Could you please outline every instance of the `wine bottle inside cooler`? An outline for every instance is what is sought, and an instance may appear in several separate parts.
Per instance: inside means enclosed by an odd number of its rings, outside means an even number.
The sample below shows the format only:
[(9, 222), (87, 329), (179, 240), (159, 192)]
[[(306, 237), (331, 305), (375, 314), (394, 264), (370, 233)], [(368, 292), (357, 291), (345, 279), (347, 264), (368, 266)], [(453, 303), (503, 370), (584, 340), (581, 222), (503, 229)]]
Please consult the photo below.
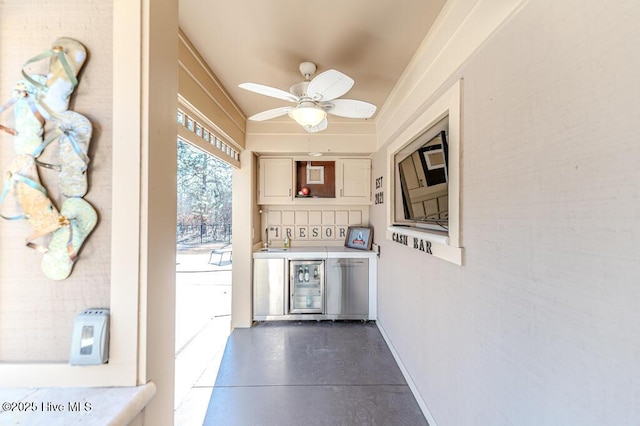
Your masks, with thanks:
[(304, 281), (307, 282), (308, 282), (310, 277), (309, 272), (309, 271), (308, 267), (305, 267), (304, 277)]

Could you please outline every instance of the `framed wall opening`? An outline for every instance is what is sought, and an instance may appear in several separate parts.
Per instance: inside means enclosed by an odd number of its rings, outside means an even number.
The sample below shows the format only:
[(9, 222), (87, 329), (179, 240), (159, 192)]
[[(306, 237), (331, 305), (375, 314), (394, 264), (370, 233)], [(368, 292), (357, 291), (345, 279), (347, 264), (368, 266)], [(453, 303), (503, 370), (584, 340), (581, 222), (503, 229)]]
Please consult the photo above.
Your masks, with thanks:
[[(387, 227), (386, 238), (410, 248), (416, 249), (462, 266), (462, 250), (460, 238), (460, 170), (462, 81), (460, 79), (409, 125), (405, 129), (387, 149), (387, 192), (390, 196), (387, 205)], [(424, 193), (431, 191), (436, 200), (423, 197), (411, 205), (407, 203), (408, 189), (419, 185), (408, 182), (415, 178), (405, 171), (410, 168), (411, 163), (424, 174), (443, 165), (445, 170), (444, 177), (444, 186), (441, 178), (434, 180), (431, 185), (425, 185), (416, 191)], [(442, 149), (442, 160), (437, 156), (429, 156), (428, 150)], [(425, 179), (425, 176), (416, 176), (415, 180)], [(439, 208), (446, 203), (446, 212)]]
[(396, 154), (394, 160), (395, 166), (394, 170), (396, 186), (394, 200), (394, 223), (438, 231), (448, 231), (448, 117), (446, 117), (423, 133)]

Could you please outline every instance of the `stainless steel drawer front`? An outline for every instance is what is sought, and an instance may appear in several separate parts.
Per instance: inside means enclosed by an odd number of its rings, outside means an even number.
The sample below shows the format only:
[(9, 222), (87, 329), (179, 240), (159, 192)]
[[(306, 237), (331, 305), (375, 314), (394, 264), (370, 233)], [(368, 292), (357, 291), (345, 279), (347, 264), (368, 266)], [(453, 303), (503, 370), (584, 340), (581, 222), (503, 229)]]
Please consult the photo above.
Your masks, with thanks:
[(254, 259), (254, 317), (260, 317), (282, 315), (286, 314), (284, 302), (286, 278), (285, 259)]
[(326, 312), (329, 315), (343, 315), (347, 316), (352, 315), (368, 315), (369, 299), (369, 259), (359, 259), (339, 258), (339, 259), (327, 259), (326, 296), (327, 307)]

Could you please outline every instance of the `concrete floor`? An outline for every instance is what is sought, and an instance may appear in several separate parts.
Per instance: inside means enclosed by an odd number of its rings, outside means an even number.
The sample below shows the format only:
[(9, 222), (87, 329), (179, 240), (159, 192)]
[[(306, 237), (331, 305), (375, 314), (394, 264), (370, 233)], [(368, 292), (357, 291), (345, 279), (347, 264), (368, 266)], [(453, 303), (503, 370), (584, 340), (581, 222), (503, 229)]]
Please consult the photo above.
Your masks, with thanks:
[(362, 425), (428, 425), (401, 372), (375, 324), (358, 322), (299, 321), (261, 323), (249, 329), (236, 329), (229, 337), (208, 408), (204, 424), (208, 426), (217, 425), (231, 426), (264, 425), (292, 426), (337, 425), (357, 426)]
[(309, 321), (260, 323), (249, 329), (237, 329), (229, 337), (231, 305), (231, 264), (208, 265), (208, 251), (178, 253), (176, 269), (176, 372), (174, 424), (178, 426), (211, 425), (237, 426), (254, 425), (277, 426), (320, 425), (428, 425), (379, 331), (374, 323), (353, 322)]

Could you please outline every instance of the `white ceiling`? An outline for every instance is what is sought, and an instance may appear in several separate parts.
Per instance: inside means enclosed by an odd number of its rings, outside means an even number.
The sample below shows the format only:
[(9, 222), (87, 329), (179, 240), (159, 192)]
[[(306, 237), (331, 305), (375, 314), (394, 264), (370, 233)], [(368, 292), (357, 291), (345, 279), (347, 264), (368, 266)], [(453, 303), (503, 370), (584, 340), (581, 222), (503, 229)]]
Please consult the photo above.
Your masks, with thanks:
[[(334, 68), (356, 80), (354, 86), (343, 98), (358, 99), (382, 106), (430, 28), (446, 0), (195, 0), (179, 0), (179, 25), (247, 117), (264, 110), (289, 105), (286, 101), (271, 98), (240, 89), (237, 85), (243, 82), (259, 83), (288, 91), (290, 86), (304, 79), (298, 69), (300, 63), (306, 61), (314, 62), (318, 67), (317, 73)], [(331, 116), (330, 121), (349, 120)], [(291, 120), (285, 116), (277, 120)]]

